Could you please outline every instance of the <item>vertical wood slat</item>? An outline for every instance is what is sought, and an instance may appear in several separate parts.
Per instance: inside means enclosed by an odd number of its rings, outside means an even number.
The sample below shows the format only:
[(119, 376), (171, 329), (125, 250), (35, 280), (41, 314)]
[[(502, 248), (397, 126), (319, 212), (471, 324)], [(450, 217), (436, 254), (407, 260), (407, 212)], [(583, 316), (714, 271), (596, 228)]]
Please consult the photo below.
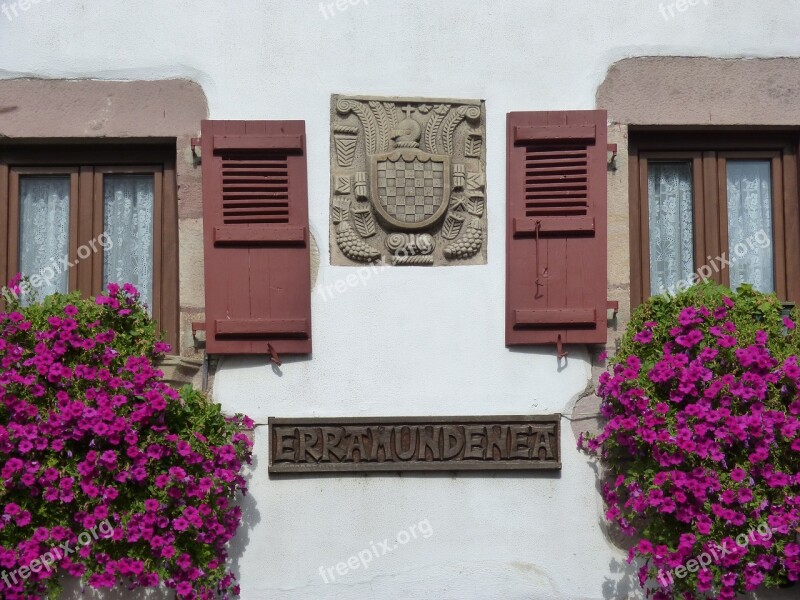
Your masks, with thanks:
[(161, 305), (160, 322), (161, 329), (166, 333), (166, 340), (172, 347), (172, 353), (180, 354), (179, 339), (180, 320), (179, 287), (179, 228), (178, 224), (176, 168), (174, 160), (164, 165), (163, 178), (162, 225), (160, 238), (155, 242), (162, 247), (160, 286)]
[(68, 257), (68, 262), (74, 266), (68, 267), (68, 288), (70, 292), (74, 291), (78, 289), (78, 275), (75, 265), (77, 255), (78, 243), (79, 211), (80, 178), (79, 169), (74, 169), (70, 176), (70, 215)]
[(784, 194), (784, 222), (786, 233), (785, 239), (786, 265), (786, 299), (800, 304), (800, 191), (798, 187), (798, 163), (797, 144), (784, 149), (783, 160)]
[[(541, 270), (547, 268), (547, 275), (540, 273), (545, 285), (541, 288), (547, 297), (545, 302), (548, 307), (567, 307), (567, 292), (567, 261), (568, 243), (567, 239), (561, 237), (550, 240), (540, 245), (545, 254), (544, 259), (540, 265)], [(556, 131), (567, 126), (567, 115), (559, 112), (547, 112), (543, 116), (548, 126), (554, 127)]]
[(785, 242), (784, 207), (785, 199), (782, 155), (777, 155), (771, 159), (772, 195), (773, 246), (772, 250), (774, 273), (773, 271), (775, 291), (779, 298), (787, 298), (786, 266), (786, 246)]
[[(9, 167), (5, 164), (0, 163), (0, 233), (5, 237), (6, 242), (0, 246), (0, 287), (5, 287), (13, 274), (10, 273), (8, 261), (9, 251), (8, 244), (10, 240), (9, 207)], [(0, 298), (1, 303), (3, 298)]]
[(638, 149), (630, 145), (628, 160), (628, 181), (629, 191), (628, 195), (629, 209), (629, 225), (630, 233), (629, 244), (631, 311), (642, 303), (644, 298), (642, 277), (644, 271), (642, 246), (642, 230), (640, 224), (642, 208), (641, 203), (642, 194), (639, 181), (639, 160)]
[(162, 315), (161, 283), (163, 274), (162, 259), (163, 211), (163, 169), (160, 168), (153, 173), (154, 192), (153, 207), (153, 230), (152, 235), (153, 239), (152, 258), (153, 264), (152, 281), (152, 314), (163, 330)]
[(649, 160), (642, 158), (639, 162), (640, 170), (638, 174), (639, 182), (639, 188), (642, 192), (640, 199), (641, 206), (639, 228), (641, 232), (641, 245), (640, 249), (642, 266), (642, 288), (643, 300), (651, 296), (651, 272), (650, 249), (650, 233), (649, 216), (648, 193), (648, 182)]
[[(270, 315), (274, 314), (270, 289), (273, 284), (270, 277), (255, 277), (251, 267), (248, 295), (249, 313), (252, 315), (261, 310)], [(271, 275), (275, 270), (273, 262), (276, 258), (275, 253), (263, 248), (248, 248), (249, 259), (248, 261), (251, 266), (260, 262)], [(262, 121), (242, 123), (245, 135), (254, 136), (262, 136), (266, 134), (266, 124)], [(253, 341), (250, 344), (250, 352), (257, 351), (257, 342)], [(291, 205), (289, 210), (291, 214)]]
[[(510, 112), (507, 123), (507, 180), (506, 345), (569, 343), (605, 343), (607, 339), (606, 307), (607, 303), (607, 127), (605, 111)], [(528, 155), (541, 147), (554, 155), (575, 150), (576, 146), (586, 147), (587, 192), (586, 215), (540, 214), (529, 215), (526, 191)], [(595, 139), (588, 141), (565, 140), (561, 132), (567, 129), (595, 132)], [(568, 315), (588, 312), (596, 316), (593, 324), (577, 323)], [(591, 223), (591, 228), (569, 226), (572, 219)], [(564, 321), (560, 325), (544, 315), (563, 314)], [(525, 131), (536, 131), (535, 139), (524, 138)], [(549, 226), (552, 219), (559, 219), (559, 227)], [(516, 320), (519, 314), (526, 314), (524, 322)], [(537, 321), (537, 312), (543, 316)]]
[(706, 217), (703, 203), (704, 193), (703, 158), (698, 154), (692, 158), (693, 203), (692, 205), (694, 217), (694, 241), (695, 249), (694, 266), (697, 270), (701, 265), (705, 265), (708, 250), (706, 245), (705, 226)]
[[(732, 258), (730, 254), (730, 241), (728, 229), (728, 211), (727, 188), (727, 158), (716, 156), (715, 159), (717, 170), (717, 199), (716, 203), (719, 207), (718, 219), (720, 256), (724, 254), (729, 260)], [(725, 268), (720, 271), (721, 283), (727, 287), (730, 287), (730, 268)]]
[[(92, 227), (87, 237), (81, 237), (81, 243), (86, 244), (90, 239), (95, 239), (102, 234), (105, 228), (104, 217), (104, 190), (103, 173), (99, 170), (92, 169), (91, 184), (92, 209), (91, 216)], [(103, 290), (103, 278), (104, 254), (101, 252), (99, 256), (92, 255), (90, 258), (91, 262), (91, 273), (92, 273), (90, 294), (100, 294)], [(83, 290), (85, 294), (87, 290)]]
[[(703, 152), (703, 178), (705, 221), (705, 246), (708, 252), (712, 249), (716, 252), (727, 251), (720, 245), (721, 237), (720, 229), (721, 225), (721, 220), (726, 214), (720, 205), (719, 188), (719, 181), (717, 167), (717, 156), (715, 151)], [(723, 283), (723, 272), (715, 270), (711, 278), (717, 283)], [(727, 237), (724, 242), (727, 244)]]
[(20, 189), (19, 174), (11, 170), (9, 177), (9, 195), (8, 222), (11, 225), (8, 238), (8, 266), (9, 272), (12, 277), (20, 271), (19, 254), (20, 230)]
[[(206, 289), (218, 293), (216, 286), (225, 285), (225, 309), (222, 314), (227, 315), (253, 315), (253, 306), (251, 302), (251, 287), (250, 266), (253, 260), (257, 260), (251, 248), (232, 251), (232, 255), (240, 254), (230, 262), (230, 266), (222, 277), (218, 266), (212, 271), (212, 278), (206, 277)], [(246, 135), (247, 124), (243, 121), (224, 121), (217, 124), (217, 134)], [(240, 342), (239, 346), (241, 353), (248, 354), (256, 353), (254, 342), (249, 339), (245, 339)], [(212, 189), (222, 190), (222, 177), (221, 168), (215, 168), (216, 173)], [(223, 204), (221, 194), (216, 196), (214, 209), (221, 216)], [(216, 340), (207, 341), (207, 349), (211, 354)], [(212, 322), (209, 332), (214, 333), (214, 326)], [(214, 161), (221, 161), (218, 157), (214, 157)], [(202, 134), (202, 140), (205, 141), (206, 135)], [(269, 261), (268, 255), (264, 260)], [(205, 180), (203, 185), (205, 194)], [(208, 156), (204, 151), (203, 156)], [(225, 261), (219, 256), (219, 260)], [(224, 278), (224, 282), (219, 280)]]
[[(93, 199), (94, 179), (94, 170), (90, 167), (80, 167), (78, 175), (78, 215), (76, 248), (85, 242), (91, 239), (94, 234), (94, 203)], [(77, 256), (73, 254), (73, 269), (76, 273), (76, 289), (81, 290), (83, 297), (89, 297), (95, 289), (93, 277), (94, 256), (76, 263)]]

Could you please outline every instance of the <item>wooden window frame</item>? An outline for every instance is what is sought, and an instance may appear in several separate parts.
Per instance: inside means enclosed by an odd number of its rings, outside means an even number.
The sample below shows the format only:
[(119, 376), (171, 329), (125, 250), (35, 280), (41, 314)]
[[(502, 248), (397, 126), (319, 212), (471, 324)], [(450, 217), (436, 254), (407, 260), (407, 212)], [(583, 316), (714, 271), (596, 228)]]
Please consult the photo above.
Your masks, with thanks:
[[(708, 256), (714, 258), (729, 253), (726, 170), (727, 160), (766, 159), (771, 161), (773, 204), (773, 222), (772, 243), (774, 262), (775, 292), (781, 300), (800, 301), (800, 198), (798, 194), (798, 143), (800, 136), (797, 131), (767, 130), (693, 131), (633, 130), (630, 134), (629, 157), (629, 186), (631, 281), (631, 304), (633, 309), (650, 296), (649, 224), (647, 188), (649, 163), (654, 161), (665, 162), (690, 162), (693, 176), (693, 210), (695, 270), (708, 262)], [(724, 285), (730, 284), (728, 268), (712, 273), (711, 280)]]
[(70, 175), (71, 182), (69, 262), (76, 266), (69, 270), (69, 291), (81, 290), (85, 298), (102, 292), (103, 268), (103, 247), (84, 260), (77, 260), (78, 249), (92, 240), (97, 240), (104, 230), (104, 179), (106, 175), (152, 173), (154, 178), (153, 269), (153, 288), (152, 315), (164, 332), (166, 341), (178, 352), (179, 326), (177, 189), (175, 167), (175, 140), (165, 140), (157, 143), (114, 144), (110, 143), (85, 144), (45, 143), (17, 144), (0, 147), (0, 232), (7, 236), (7, 244), (0, 254), (0, 274), (6, 282), (19, 271), (19, 176), (24, 175)]

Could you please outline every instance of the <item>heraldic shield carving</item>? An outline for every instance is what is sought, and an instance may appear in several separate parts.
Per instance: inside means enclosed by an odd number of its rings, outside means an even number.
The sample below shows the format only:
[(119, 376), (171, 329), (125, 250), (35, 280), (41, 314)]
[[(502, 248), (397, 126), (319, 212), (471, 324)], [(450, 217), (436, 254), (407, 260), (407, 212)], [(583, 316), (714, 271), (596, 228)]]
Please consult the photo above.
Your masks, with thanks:
[(438, 222), (447, 210), (450, 193), (450, 162), (448, 156), (435, 156), (416, 150), (403, 150), (372, 157), (371, 162), (372, 202), (383, 221), (396, 230), (423, 230)]
[(333, 96), (332, 108), (331, 164), (332, 169), (331, 264), (346, 265), (381, 261), (396, 265), (486, 264), (485, 117), (483, 101), (397, 99)]

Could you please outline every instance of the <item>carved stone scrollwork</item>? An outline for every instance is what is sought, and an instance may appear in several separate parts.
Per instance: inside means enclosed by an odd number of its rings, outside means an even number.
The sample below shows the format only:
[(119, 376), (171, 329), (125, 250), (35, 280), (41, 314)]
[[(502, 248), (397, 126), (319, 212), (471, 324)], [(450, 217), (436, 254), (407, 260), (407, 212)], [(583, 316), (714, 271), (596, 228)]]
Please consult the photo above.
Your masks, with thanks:
[(386, 247), (392, 255), (392, 264), (399, 265), (432, 265), (434, 261), (432, 255), (436, 247), (436, 243), (432, 235), (424, 233), (422, 234), (407, 234), (394, 232), (388, 235), (386, 239)]
[(333, 96), (332, 101), (331, 152), (332, 186), (331, 214), (332, 264), (347, 265), (384, 258), (385, 262), (402, 266), (465, 264), (486, 264), (485, 127), (483, 101), (435, 100)]

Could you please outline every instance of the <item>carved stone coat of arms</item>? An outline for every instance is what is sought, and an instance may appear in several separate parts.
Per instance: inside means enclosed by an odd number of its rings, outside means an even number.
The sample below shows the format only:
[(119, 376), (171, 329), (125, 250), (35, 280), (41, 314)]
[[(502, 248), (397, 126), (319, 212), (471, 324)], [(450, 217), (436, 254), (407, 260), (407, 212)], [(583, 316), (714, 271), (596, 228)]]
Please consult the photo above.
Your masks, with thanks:
[(400, 266), (465, 265), (486, 263), (485, 112), (483, 101), (351, 97), (334, 95), (332, 99), (331, 171), (332, 176), (331, 231), (331, 262), (335, 265), (353, 265), (378, 261)]

